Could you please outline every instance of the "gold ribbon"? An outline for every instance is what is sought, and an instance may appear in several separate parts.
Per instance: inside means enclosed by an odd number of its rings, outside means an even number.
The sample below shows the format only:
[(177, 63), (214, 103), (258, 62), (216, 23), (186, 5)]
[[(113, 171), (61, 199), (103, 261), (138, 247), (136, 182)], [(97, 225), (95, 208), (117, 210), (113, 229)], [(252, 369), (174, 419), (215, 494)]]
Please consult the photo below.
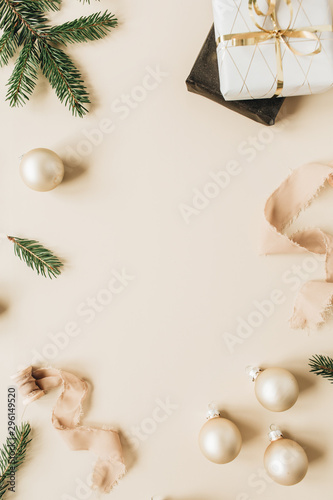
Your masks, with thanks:
[[(217, 38), (217, 46), (223, 41), (231, 41), (233, 46), (250, 46), (265, 42), (274, 38), (277, 64), (277, 88), (273, 97), (277, 97), (281, 95), (284, 85), (284, 76), (281, 47), (283, 42), (291, 52), (297, 56), (312, 56), (320, 53), (322, 49), (322, 45), (320, 40), (316, 33), (331, 32), (333, 29), (332, 25), (327, 25), (311, 26), (292, 30), (291, 26), (293, 19), (293, 8), (291, 0), (283, 0), (289, 9), (290, 16), (290, 20), (287, 28), (283, 29), (279, 26), (277, 19), (277, 12), (276, 0), (267, 0), (268, 6), (267, 12), (263, 14), (258, 5), (258, 0), (248, 0), (248, 7), (250, 16), (254, 24), (259, 30), (254, 32), (240, 33), (224, 35)], [(289, 42), (290, 38), (306, 39), (315, 41), (319, 44), (317, 49), (308, 53), (301, 52), (295, 49)], [(255, 14), (258, 16), (270, 17), (273, 25), (273, 29), (267, 29), (256, 21)]]

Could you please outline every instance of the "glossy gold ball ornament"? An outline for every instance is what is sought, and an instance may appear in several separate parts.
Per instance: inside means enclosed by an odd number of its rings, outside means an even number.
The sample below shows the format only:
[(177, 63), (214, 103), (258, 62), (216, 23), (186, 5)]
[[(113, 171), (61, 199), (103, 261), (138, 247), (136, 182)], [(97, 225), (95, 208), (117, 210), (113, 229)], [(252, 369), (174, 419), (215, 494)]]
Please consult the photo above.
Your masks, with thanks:
[(282, 412), (291, 408), (297, 401), (299, 394), (299, 388), (297, 380), (292, 373), (282, 368), (270, 368), (263, 370), (257, 367), (248, 367), (247, 372), (255, 383), (255, 393), (258, 400), (265, 409), (276, 412)]
[(62, 182), (64, 175), (64, 165), (60, 157), (54, 152), (48, 149), (42, 148), (36, 148), (23, 155), (20, 165), (20, 175), (26, 185), (34, 190), (42, 192), (49, 191), (57, 187)]
[(288, 486), (294, 485), (303, 480), (308, 470), (308, 458), (303, 448), (293, 440), (284, 438), (282, 432), (277, 429), (273, 429), (269, 434), (270, 444), (266, 450), (264, 457), (264, 465), (268, 475), (278, 484)]
[(242, 443), (242, 438), (239, 430), (235, 424), (229, 420), (221, 417), (219, 411), (215, 409), (208, 411), (207, 417), (207, 421), (202, 428), (199, 435), (199, 444), (201, 451), (206, 458), (210, 461), (217, 464), (225, 464), (234, 460), (238, 455), (241, 449)]

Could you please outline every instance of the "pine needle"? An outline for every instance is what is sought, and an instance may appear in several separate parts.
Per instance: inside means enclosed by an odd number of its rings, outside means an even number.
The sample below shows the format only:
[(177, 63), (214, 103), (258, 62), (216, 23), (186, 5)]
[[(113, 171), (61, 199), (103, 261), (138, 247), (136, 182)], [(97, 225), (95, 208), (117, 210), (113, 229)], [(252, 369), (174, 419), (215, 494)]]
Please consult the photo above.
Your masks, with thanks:
[(0, 450), (0, 499), (4, 497), (9, 486), (10, 477), (17, 471), (24, 461), (26, 454), (27, 447), (31, 440), (29, 439), (31, 431), (30, 423), (23, 423), (18, 427), (16, 426), (14, 431), (11, 432)]
[(39, 274), (45, 277), (49, 277), (51, 279), (60, 275), (63, 264), (58, 257), (55, 256), (52, 252), (41, 245), (38, 241), (25, 239), (16, 237), (8, 236), (8, 238), (14, 245), (14, 254), (27, 264), (27, 266), (34, 270)]
[(314, 355), (309, 361), (309, 365), (311, 368), (310, 372), (314, 373), (319, 376), (321, 376), (329, 380), (333, 383), (333, 359), (327, 356), (319, 355)]

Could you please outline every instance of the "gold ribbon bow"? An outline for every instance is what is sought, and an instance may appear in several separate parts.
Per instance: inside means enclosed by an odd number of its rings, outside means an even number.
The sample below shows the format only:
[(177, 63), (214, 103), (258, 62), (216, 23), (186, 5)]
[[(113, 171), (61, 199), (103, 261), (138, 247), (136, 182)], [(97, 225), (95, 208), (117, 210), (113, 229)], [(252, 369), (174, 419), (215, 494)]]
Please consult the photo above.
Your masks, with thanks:
[[(276, 0), (267, 0), (268, 6), (267, 12), (263, 14), (258, 5), (258, 0), (248, 0), (248, 7), (251, 19), (259, 31), (243, 33), (229, 34), (217, 38), (217, 46), (223, 41), (231, 41), (233, 46), (250, 46), (265, 42), (271, 39), (275, 39), (275, 48), (277, 63), (277, 88), (273, 97), (277, 97), (281, 95), (284, 85), (284, 76), (281, 47), (283, 42), (291, 52), (297, 56), (312, 56), (320, 53), (322, 49), (322, 45), (320, 40), (316, 33), (323, 32), (332, 31), (332, 25), (311, 26), (292, 30), (291, 26), (293, 19), (293, 8), (291, 0), (283, 0), (289, 9), (290, 16), (290, 20), (287, 28), (283, 29), (279, 26), (277, 19), (277, 11)], [(289, 38), (298, 38), (312, 40), (318, 42), (318, 48), (311, 52), (307, 53), (301, 52), (295, 49), (289, 42)], [(273, 25), (273, 29), (267, 29), (256, 21), (255, 14), (258, 16), (270, 17)]]

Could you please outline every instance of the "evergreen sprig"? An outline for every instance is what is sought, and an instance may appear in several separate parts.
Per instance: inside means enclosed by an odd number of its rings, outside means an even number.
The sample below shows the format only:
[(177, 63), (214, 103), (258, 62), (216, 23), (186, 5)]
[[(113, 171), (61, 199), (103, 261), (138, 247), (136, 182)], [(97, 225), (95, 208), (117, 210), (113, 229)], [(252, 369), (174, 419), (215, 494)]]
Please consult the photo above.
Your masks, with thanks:
[(39, 274), (45, 277), (49, 277), (51, 279), (60, 275), (63, 264), (58, 257), (57, 257), (49, 250), (44, 247), (36, 240), (31, 240), (10, 236), (8, 238), (14, 245), (14, 254), (27, 264), (27, 266), (34, 270)]
[(7, 65), (9, 61), (14, 55), (18, 47), (18, 36), (14, 25), (11, 30), (4, 32), (0, 39), (0, 67)]
[(16, 426), (13, 431), (11, 431), (5, 442), (0, 450), (0, 499), (3, 498), (10, 485), (9, 481), (11, 476), (15, 473), (22, 464), (26, 456), (27, 447), (31, 440), (30, 438), (31, 428), (29, 423), (23, 423), (18, 427)]
[(107, 11), (103, 13), (96, 13), (56, 26), (50, 26), (45, 12), (59, 10), (61, 0), (0, 0), (0, 29), (3, 33), (0, 39), (0, 67), (8, 64), (20, 47), (20, 52), (15, 65), (13, 73), (8, 82), (8, 90), (6, 98), (12, 107), (24, 105), (29, 99), (36, 85), (39, 66), (55, 91), (60, 101), (70, 108), (73, 115), (83, 117), (87, 112), (86, 105), (90, 102), (88, 93), (81, 74), (69, 56), (60, 49), (59, 45), (67, 46), (69, 44), (98, 40), (106, 36), (111, 29), (116, 27), (118, 22), (114, 15)]
[(14, 70), (8, 82), (9, 88), (7, 94), (7, 98), (11, 106), (23, 105), (26, 100), (28, 100), (36, 85), (38, 74), (38, 60), (35, 48), (33, 42), (31, 41), (25, 45), (18, 57), (15, 64)]
[(72, 43), (94, 41), (102, 38), (108, 33), (109, 29), (117, 26), (117, 20), (111, 16), (111, 19), (108, 12), (103, 13), (97, 13), (93, 14), (88, 17), (81, 17), (71, 22), (67, 22), (59, 26), (55, 26), (51, 28), (46, 36), (51, 42), (66, 45)]
[(312, 372), (319, 376), (321, 376), (329, 380), (333, 383), (333, 359), (327, 356), (321, 355), (314, 355), (309, 361), (309, 365), (311, 368), (310, 372)]

